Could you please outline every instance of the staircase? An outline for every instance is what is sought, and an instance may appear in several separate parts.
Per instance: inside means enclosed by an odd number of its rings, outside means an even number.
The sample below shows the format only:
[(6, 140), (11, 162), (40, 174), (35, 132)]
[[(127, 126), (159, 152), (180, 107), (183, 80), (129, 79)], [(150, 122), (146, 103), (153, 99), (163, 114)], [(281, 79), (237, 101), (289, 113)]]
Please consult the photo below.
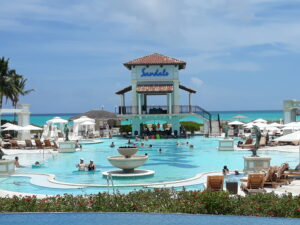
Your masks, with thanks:
[(221, 136), (220, 128), (220, 124), (219, 120), (211, 120), (211, 129), (210, 136)]

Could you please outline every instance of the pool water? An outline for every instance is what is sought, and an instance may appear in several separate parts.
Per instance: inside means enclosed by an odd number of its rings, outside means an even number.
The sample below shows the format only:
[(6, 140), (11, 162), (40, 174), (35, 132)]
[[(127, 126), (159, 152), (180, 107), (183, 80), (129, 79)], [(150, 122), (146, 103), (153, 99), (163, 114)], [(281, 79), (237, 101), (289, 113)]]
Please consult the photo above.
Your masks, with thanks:
[[(218, 151), (218, 138), (206, 138), (198, 136), (188, 139), (170, 139), (150, 140), (145, 142), (145, 147), (139, 147), (138, 155), (148, 154), (149, 158), (147, 162), (141, 168), (155, 171), (154, 176), (136, 178), (114, 179), (114, 185), (139, 184), (146, 184), (167, 181), (172, 181), (190, 178), (201, 172), (214, 171), (221, 171), (224, 165), (227, 165), (230, 170), (243, 170), (244, 161), (242, 157), (251, 155), (251, 152), (245, 151)], [(107, 184), (106, 178), (102, 176), (102, 172), (116, 169), (107, 160), (108, 156), (118, 155), (117, 146), (127, 145), (128, 140), (120, 138), (114, 138), (112, 139), (104, 139), (103, 143), (88, 145), (83, 145), (83, 150), (73, 153), (41, 154), (19, 154), (19, 161), (24, 167), (17, 170), (18, 173), (47, 173), (56, 175), (56, 180), (69, 183), (90, 184)], [(83, 194), (96, 193), (100, 191), (108, 191), (107, 187), (96, 187), (77, 189), (61, 189), (41, 187), (30, 183), (30, 178), (26, 177), (6, 177), (0, 179), (0, 189), (21, 192), (41, 194), (60, 194), (64, 193)], [(288, 162), (292, 167), (296, 167), (299, 158), (298, 153), (291, 153), (276, 151), (267, 151), (259, 150), (258, 154), (272, 157), (271, 165), (279, 165), (284, 162)], [(87, 164), (92, 158), (97, 166), (97, 171), (93, 172), (79, 172), (75, 166), (79, 161), (80, 157), (84, 159)], [(31, 166), (36, 160), (41, 162), (45, 165), (40, 168), (32, 168)], [(117, 189), (121, 192), (127, 192), (133, 190), (133, 187), (123, 187)], [(203, 189), (202, 185), (188, 187), (191, 189)], [(194, 145), (194, 149), (190, 149), (186, 142)], [(115, 143), (116, 147), (110, 148), (111, 141)], [(176, 142), (183, 143), (177, 147)], [(157, 151), (161, 148), (163, 152)], [(151, 143), (152, 148), (148, 147)], [(136, 143), (140, 145), (141, 141)]]

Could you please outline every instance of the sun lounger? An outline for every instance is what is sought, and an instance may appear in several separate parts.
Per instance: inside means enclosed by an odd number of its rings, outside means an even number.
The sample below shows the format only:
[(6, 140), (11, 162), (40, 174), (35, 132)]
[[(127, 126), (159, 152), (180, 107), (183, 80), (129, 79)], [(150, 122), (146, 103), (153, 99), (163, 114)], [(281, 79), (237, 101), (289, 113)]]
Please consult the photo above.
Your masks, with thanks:
[(239, 146), (243, 149), (247, 148), (251, 148), (255, 146), (254, 145), (253, 142), (252, 144), (253, 140), (254, 139), (250, 138), (246, 140), (245, 144), (241, 144), (243, 145)]
[(283, 163), (278, 169), (277, 174), (276, 172), (277, 178), (277, 182), (281, 182), (285, 184), (290, 184), (293, 180), (292, 178), (288, 178), (288, 177), (285, 173), (285, 171), (287, 171), (289, 167), (289, 164), (287, 163)]
[(35, 143), (37, 148), (40, 149), (44, 149), (44, 147), (42, 143), (39, 139), (35, 139)]
[(264, 186), (270, 185), (274, 188), (278, 187), (277, 186), (282, 184), (282, 182), (278, 182), (277, 180), (276, 173), (276, 168), (272, 166), (270, 166), (266, 174), (265, 175)]
[(246, 193), (249, 194), (262, 193), (266, 192), (264, 188), (263, 189), (264, 185), (265, 175), (263, 174), (249, 174), (248, 177), (246, 184), (244, 181), (241, 185), (241, 189)]
[(52, 146), (53, 150), (58, 150), (59, 148), (56, 142), (54, 141), (53, 140), (53, 145)]
[(49, 148), (47, 149), (52, 148), (52, 146), (50, 140), (44, 140), (44, 148)]
[(31, 149), (35, 148), (34, 147), (31, 140), (25, 140), (25, 145), (26, 143), (25, 147), (27, 150), (27, 148)]
[(20, 149), (21, 148), (18, 143), (17, 140), (11, 140), (9, 141), (11, 145), (12, 150), (13, 149)]
[(216, 175), (214, 176), (207, 176), (207, 190), (214, 191), (218, 191), (223, 190), (224, 180), (224, 176), (222, 175)]

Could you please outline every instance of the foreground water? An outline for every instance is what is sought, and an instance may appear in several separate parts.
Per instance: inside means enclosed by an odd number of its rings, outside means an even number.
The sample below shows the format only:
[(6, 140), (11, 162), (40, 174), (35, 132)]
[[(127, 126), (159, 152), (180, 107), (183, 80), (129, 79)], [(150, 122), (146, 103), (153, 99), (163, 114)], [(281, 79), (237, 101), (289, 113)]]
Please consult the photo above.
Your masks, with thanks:
[[(243, 157), (250, 155), (250, 152), (244, 151), (217, 151), (218, 139), (198, 136), (190, 139), (181, 139), (149, 140), (146, 144), (147, 147), (140, 147), (138, 154), (141, 155), (148, 154), (149, 158), (147, 162), (141, 169), (155, 170), (155, 175), (148, 177), (132, 179), (114, 179), (114, 185), (139, 184), (147, 184), (155, 182), (171, 181), (190, 178), (201, 172), (214, 171), (220, 171), (225, 164), (232, 170), (243, 170)], [(47, 154), (43, 157), (42, 152), (38, 154), (19, 154), (20, 161), (25, 167), (18, 170), (18, 172), (33, 173), (46, 173), (55, 174), (57, 180), (70, 183), (91, 184), (106, 184), (107, 180), (102, 175), (102, 171), (112, 170), (116, 169), (107, 160), (107, 156), (119, 155), (116, 148), (108, 147), (113, 140), (117, 146), (125, 145), (128, 140), (119, 138), (103, 139), (105, 143), (90, 145), (84, 145), (83, 150), (75, 153), (64, 154), (60, 153), (51, 155)], [(75, 190), (46, 188), (30, 184), (30, 178), (24, 177), (12, 177), (0, 180), (0, 189), (5, 189), (19, 192), (49, 194), (74, 193), (72, 194), (93, 193), (101, 191), (107, 191), (107, 188), (86, 188)], [(293, 168), (297, 165), (299, 156), (298, 153), (291, 153), (275, 151), (266, 151), (260, 150), (258, 154), (272, 157), (271, 165), (279, 165), (284, 162), (288, 162)], [(75, 166), (78, 162), (80, 158), (84, 158), (87, 163), (91, 158), (95, 161), (97, 168), (97, 172), (78, 172)], [(31, 166), (36, 161), (42, 161), (45, 167), (32, 169)], [(126, 187), (118, 189), (122, 192), (127, 192), (135, 189)], [(187, 187), (190, 189), (202, 189), (202, 185)], [(187, 141), (195, 146), (192, 150), (185, 144)], [(177, 141), (183, 143), (179, 146), (175, 145)], [(157, 152), (160, 148), (164, 151), (161, 153)], [(152, 144), (152, 149), (148, 146)]]

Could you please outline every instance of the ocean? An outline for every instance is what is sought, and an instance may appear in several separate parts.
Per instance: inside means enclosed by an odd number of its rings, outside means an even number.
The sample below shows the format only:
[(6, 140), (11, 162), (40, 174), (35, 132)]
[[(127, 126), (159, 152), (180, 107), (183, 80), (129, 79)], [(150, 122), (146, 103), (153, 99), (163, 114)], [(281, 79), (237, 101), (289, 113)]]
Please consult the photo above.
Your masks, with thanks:
[[(249, 122), (256, 119), (261, 118), (270, 121), (278, 121), (283, 118), (283, 111), (278, 110), (274, 110), (272, 111), (219, 111), (215, 111), (211, 112), (214, 118), (219, 114), (221, 120), (232, 120), (230, 121), (237, 120), (237, 119), (232, 118), (237, 115), (242, 115), (248, 117), (244, 119), (240, 119), (241, 122)], [(65, 114), (59, 113), (55, 113), (57, 114), (31, 114), (30, 120), (31, 124), (33, 124), (41, 126), (45, 124), (47, 120), (49, 120), (53, 118), (54, 117), (58, 116), (64, 119), (68, 119), (75, 115), (77, 115), (80, 113), (69, 113)], [(185, 121), (189, 121), (202, 122), (201, 120), (195, 117), (188, 117), (183, 120)], [(13, 115), (2, 115), (2, 120), (6, 120), (13, 121)], [(126, 121), (124, 121), (124, 124), (126, 124)], [(160, 121), (156, 121), (154, 122), (158, 122)]]

